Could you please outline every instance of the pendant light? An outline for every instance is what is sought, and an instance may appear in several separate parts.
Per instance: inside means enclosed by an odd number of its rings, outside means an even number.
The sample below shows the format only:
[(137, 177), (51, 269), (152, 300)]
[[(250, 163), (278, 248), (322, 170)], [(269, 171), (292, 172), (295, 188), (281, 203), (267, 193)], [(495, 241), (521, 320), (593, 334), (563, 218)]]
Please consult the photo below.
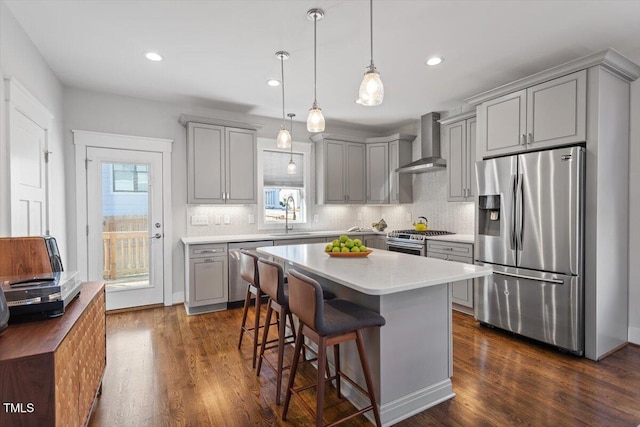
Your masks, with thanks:
[(317, 103), (316, 86), (316, 72), (317, 68), (316, 63), (316, 51), (317, 47), (316, 40), (316, 22), (324, 17), (324, 10), (317, 8), (308, 10), (307, 17), (309, 20), (313, 20), (314, 24), (314, 100), (307, 119), (307, 130), (310, 132), (323, 132), (325, 129), (325, 121), (322, 112)]
[[(287, 173), (292, 175), (296, 173), (296, 165), (292, 157), (292, 144), (291, 142), (290, 161), (287, 168)], [(291, 138), (292, 140), (292, 134), (293, 128), (292, 121), (294, 116), (295, 118), (295, 113), (288, 113), (287, 115), (290, 119), (290, 130)]]
[(359, 89), (359, 104), (367, 106), (374, 106), (379, 105), (382, 103), (384, 95), (384, 88), (378, 72), (374, 64), (373, 57), (373, 17), (372, 6), (373, 0), (370, 0), (370, 34), (371, 56), (371, 61), (367, 71), (365, 73)]
[(284, 61), (289, 58), (289, 53), (284, 51), (276, 51), (276, 57), (280, 60), (281, 64), (281, 76), (282, 98), (282, 119), (283, 121), (278, 134), (276, 142), (278, 148), (291, 148), (291, 136), (289, 132), (286, 128), (285, 113), (285, 94), (284, 73), (284, 69), (283, 65)]

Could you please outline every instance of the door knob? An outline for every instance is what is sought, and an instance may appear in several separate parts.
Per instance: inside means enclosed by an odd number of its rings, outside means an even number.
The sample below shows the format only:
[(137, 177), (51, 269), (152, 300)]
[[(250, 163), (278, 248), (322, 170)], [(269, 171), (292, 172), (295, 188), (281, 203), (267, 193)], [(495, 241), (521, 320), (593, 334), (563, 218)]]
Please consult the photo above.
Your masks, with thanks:
[(160, 233), (156, 233), (155, 235), (150, 238), (153, 239), (160, 239), (162, 238), (162, 234)]
[(157, 228), (160, 228), (161, 227), (161, 223), (158, 222), (153, 225)]

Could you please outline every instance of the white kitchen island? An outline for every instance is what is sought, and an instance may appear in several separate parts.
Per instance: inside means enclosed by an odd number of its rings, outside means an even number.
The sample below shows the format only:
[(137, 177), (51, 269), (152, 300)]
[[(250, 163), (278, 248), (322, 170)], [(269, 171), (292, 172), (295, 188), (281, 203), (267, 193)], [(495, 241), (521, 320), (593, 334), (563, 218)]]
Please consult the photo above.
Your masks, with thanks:
[[(347, 299), (372, 309), (386, 318), (386, 326), (366, 330), (364, 336), (383, 426), (391, 425), (455, 396), (450, 379), (453, 371), (450, 282), (484, 276), (493, 273), (489, 268), (375, 249), (367, 258), (333, 258), (324, 253), (325, 243), (257, 248), (258, 252), (285, 261), (288, 268), (293, 268), (318, 280), (324, 288), (332, 291), (339, 298)], [(342, 369), (364, 387), (364, 382), (355, 344), (341, 345)], [(358, 408), (368, 405), (368, 401), (343, 381), (343, 393)]]

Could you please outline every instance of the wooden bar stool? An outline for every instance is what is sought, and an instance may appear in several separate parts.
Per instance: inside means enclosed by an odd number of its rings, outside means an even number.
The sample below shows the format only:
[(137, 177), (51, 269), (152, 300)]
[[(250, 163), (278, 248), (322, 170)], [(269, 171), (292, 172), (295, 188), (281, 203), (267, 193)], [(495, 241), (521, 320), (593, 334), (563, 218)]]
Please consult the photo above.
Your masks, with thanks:
[[(317, 386), (316, 423), (318, 427), (322, 426), (325, 384), (335, 379), (337, 392), (340, 398), (340, 379), (348, 381), (352, 386), (369, 398), (370, 405), (329, 424), (333, 426), (366, 412), (372, 409), (377, 427), (381, 426), (379, 411), (375, 399), (373, 384), (362, 337), (362, 329), (370, 327), (379, 327), (385, 325), (385, 319), (377, 313), (349, 301), (338, 299), (323, 301), (323, 291), (318, 282), (294, 270), (289, 270), (289, 305), (291, 310), (299, 319), (300, 323), (295, 342), (294, 357), (291, 368), (288, 387), (285, 398), (282, 419), (286, 420), (289, 405), (292, 394), (298, 396), (300, 392)], [(323, 371), (318, 369), (317, 383), (295, 389), (294, 384), (304, 337), (308, 338), (318, 345), (318, 367), (323, 366), (327, 359), (327, 348), (334, 345), (335, 375), (325, 380)], [(366, 391), (340, 370), (339, 344), (355, 339), (367, 387)], [(304, 400), (300, 399), (303, 406), (313, 413), (312, 409), (307, 406)]]
[[(295, 340), (295, 329), (291, 312), (289, 308), (288, 296), (284, 278), (284, 271), (280, 264), (262, 258), (258, 260), (258, 268), (260, 279), (261, 289), (269, 298), (267, 305), (267, 310), (260, 351), (257, 366), (256, 373), (259, 377), (263, 360), (267, 362), (276, 373), (276, 404), (280, 405), (281, 397), (282, 372), (291, 366), (284, 367), (283, 364), (285, 344), (292, 344)], [(277, 316), (278, 334), (278, 338), (275, 340), (268, 341), (268, 334), (270, 327), (272, 314), (274, 310)], [(265, 356), (265, 349), (277, 348), (277, 366), (274, 367)], [(292, 334), (286, 337), (286, 321), (288, 317)]]
[[(261, 299), (263, 294), (260, 288), (260, 282), (257, 264), (259, 258), (256, 254), (244, 249), (240, 249), (240, 273), (242, 278), (248, 283), (244, 302), (243, 311), (240, 334), (238, 346), (240, 350), (244, 333), (249, 332), (253, 337), (252, 367), (255, 368), (258, 348), (259, 329), (262, 327), (260, 323), (261, 311)], [(255, 295), (254, 326), (252, 327), (246, 326), (247, 316), (252, 295)]]

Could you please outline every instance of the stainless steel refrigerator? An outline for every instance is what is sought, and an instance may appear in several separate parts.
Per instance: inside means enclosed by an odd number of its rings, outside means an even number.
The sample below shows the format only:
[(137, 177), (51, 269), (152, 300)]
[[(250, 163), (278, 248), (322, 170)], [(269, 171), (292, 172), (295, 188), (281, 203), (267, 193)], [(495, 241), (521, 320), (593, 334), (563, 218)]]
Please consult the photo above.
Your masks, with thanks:
[(476, 280), (474, 290), (475, 316), (480, 322), (508, 330), (582, 355), (584, 349), (583, 229), (585, 152), (583, 147), (569, 147), (480, 161), (476, 163), (478, 190), (475, 245), (476, 264), (493, 266), (494, 275)]

